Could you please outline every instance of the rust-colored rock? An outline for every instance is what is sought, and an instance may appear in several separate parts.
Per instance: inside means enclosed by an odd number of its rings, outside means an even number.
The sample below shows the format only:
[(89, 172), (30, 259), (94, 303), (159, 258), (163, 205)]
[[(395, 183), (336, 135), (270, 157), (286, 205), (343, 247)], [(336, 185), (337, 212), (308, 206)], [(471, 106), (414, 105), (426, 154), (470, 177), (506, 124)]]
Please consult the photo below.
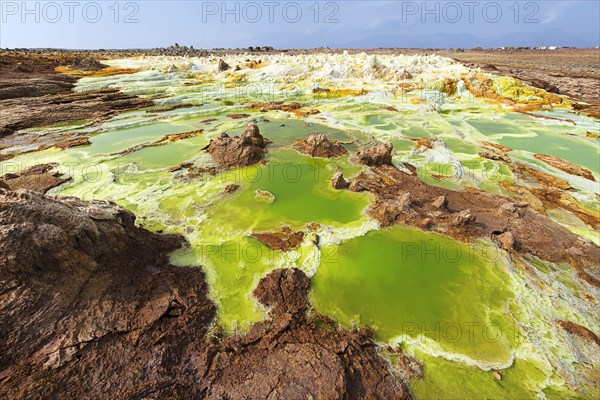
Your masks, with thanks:
[(73, 147), (83, 146), (90, 145), (91, 143), (88, 136), (81, 136), (79, 137), (75, 137), (75, 138), (56, 143), (55, 142), (54, 147), (62, 149), (65, 149)]
[(317, 132), (311, 135), (305, 140), (300, 140), (295, 144), (295, 148), (299, 151), (312, 157), (330, 158), (339, 157), (348, 153), (345, 148), (339, 141), (328, 139), (326, 135)]
[(490, 149), (479, 152), (480, 156), (491, 160), (500, 161), (507, 163), (511, 163), (511, 160), (507, 155), (496, 149)]
[(546, 187), (555, 188), (562, 190), (568, 190), (572, 189), (571, 185), (565, 180), (539, 170), (536, 167), (520, 163), (515, 163), (514, 167), (513, 167), (516, 172), (523, 175), (528, 175), (533, 177), (542, 185)]
[(297, 248), (303, 241), (305, 233), (301, 231), (295, 232), (289, 227), (283, 227), (279, 232), (261, 233), (252, 233), (252, 237), (257, 239), (270, 248), (274, 250), (287, 251)]
[(245, 131), (241, 136), (231, 137), (227, 134), (223, 133), (216, 139), (211, 141), (204, 149), (210, 153), (213, 159), (221, 169), (227, 169), (252, 165), (261, 161), (265, 156), (267, 142), (259, 132), (258, 126), (253, 123), (249, 123)]
[(5, 283), (0, 303), (0, 397), (13, 399), (48, 398), (164, 398), (181, 399), (295, 398), (411, 399), (409, 389), (378, 352), (369, 330), (346, 330), (311, 310), (309, 301), (310, 279), (298, 269), (275, 270), (261, 280), (254, 294), (270, 311), (270, 319), (254, 325), (248, 334), (220, 339), (219, 327), (210, 332), (217, 310), (207, 296), (208, 291), (201, 268), (185, 268), (168, 265), (168, 254), (182, 244), (183, 238), (171, 235), (157, 235), (136, 226), (134, 215), (113, 203), (103, 201), (85, 202), (74, 198), (50, 199), (34, 192), (0, 190), (0, 280)]
[(332, 176), (331, 181), (331, 183), (333, 188), (339, 190), (341, 190), (349, 188), (349, 183), (344, 179), (342, 171), (338, 171)]
[(590, 330), (589, 329), (570, 321), (563, 320), (559, 320), (558, 323), (560, 326), (568, 332), (579, 337), (597, 345), (600, 349), (600, 337)]
[(26, 189), (41, 193), (45, 193), (49, 190), (62, 184), (70, 180), (72, 177), (64, 176), (60, 171), (50, 172), (59, 165), (56, 163), (47, 163), (35, 165), (23, 171), (5, 174), (2, 178), (4, 182), (11, 190)]
[[(531, 254), (548, 261), (571, 263), (574, 258), (571, 253), (577, 249), (578, 272), (583, 271), (588, 275), (591, 282), (597, 282), (600, 272), (597, 262), (600, 257), (600, 248), (590, 241), (584, 240), (564, 227), (532, 209), (524, 203), (477, 189), (467, 188), (462, 191), (456, 191), (427, 184), (416, 177), (401, 171), (392, 166), (385, 165), (372, 168), (370, 173), (363, 172), (353, 179), (349, 189), (372, 192), (376, 200), (368, 212), (384, 226), (388, 226), (398, 223), (421, 227), (425, 219), (431, 229), (458, 239), (468, 241), (478, 238), (489, 237), (495, 232), (510, 231), (517, 245), (516, 252)], [(411, 202), (409, 207), (400, 208), (397, 200), (410, 190)], [(432, 200), (444, 195), (447, 205), (443, 208), (433, 207)]]
[(231, 194), (229, 193), (233, 193), (241, 189), (241, 185), (237, 184), (228, 184), (224, 189), (224, 193)]
[(231, 68), (229, 64), (228, 64), (224, 61), (221, 59), (219, 59), (218, 65), (217, 70), (218, 68), (218, 72), (223, 72), (228, 70)]
[(570, 174), (583, 177), (592, 181), (596, 181), (591, 171), (578, 165), (568, 161), (559, 158), (554, 156), (543, 154), (535, 154), (534, 157), (558, 169)]
[(387, 142), (388, 143), (379, 143), (373, 146), (358, 151), (357, 156), (359, 163), (364, 164), (369, 166), (392, 165), (392, 155), (393, 147), (391, 143)]

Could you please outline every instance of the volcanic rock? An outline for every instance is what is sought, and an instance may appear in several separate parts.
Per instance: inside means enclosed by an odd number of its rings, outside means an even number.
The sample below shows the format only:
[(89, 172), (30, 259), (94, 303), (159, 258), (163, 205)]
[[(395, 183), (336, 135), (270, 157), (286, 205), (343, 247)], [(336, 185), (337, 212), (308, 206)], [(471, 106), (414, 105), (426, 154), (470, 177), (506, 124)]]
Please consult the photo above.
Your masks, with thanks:
[(60, 171), (50, 172), (59, 165), (55, 163), (47, 163), (35, 165), (21, 172), (8, 173), (1, 177), (5, 185), (12, 190), (25, 189), (43, 193), (70, 180), (72, 177), (65, 177)]
[(443, 195), (441, 195), (434, 199), (431, 203), (432, 207), (433, 207), (436, 209), (440, 209), (445, 208), (446, 204), (446, 197)]
[(480, 156), (488, 159), (498, 161), (502, 161), (507, 163), (511, 163), (511, 159), (505, 154), (498, 150), (494, 149), (489, 149), (479, 152)]
[(258, 163), (263, 159), (266, 152), (267, 142), (259, 132), (258, 126), (253, 123), (249, 123), (245, 131), (241, 136), (231, 137), (226, 133), (222, 133), (217, 139), (211, 141), (204, 149), (210, 153), (214, 161), (218, 164), (220, 169), (227, 169), (252, 165)]
[(65, 149), (73, 147), (83, 146), (90, 145), (91, 143), (88, 136), (80, 136), (60, 142), (54, 144), (54, 147), (62, 149)]
[(341, 143), (336, 140), (329, 140), (326, 135), (317, 132), (311, 135), (305, 140), (300, 140), (295, 144), (295, 148), (299, 151), (312, 157), (330, 158), (339, 157), (347, 153), (347, 151)]
[(4, 382), (0, 387), (0, 398), (23, 399), (37, 397), (42, 393), (44, 398), (77, 398), (138, 397), (151, 392), (157, 396), (181, 397), (181, 388), (190, 384), (189, 377), (176, 371), (196, 371), (189, 356), (204, 347), (202, 341), (217, 310), (208, 299), (203, 270), (174, 267), (168, 264), (168, 254), (180, 246), (182, 239), (174, 236), (157, 235), (135, 226), (135, 216), (117, 205), (104, 201), (84, 202), (74, 198), (54, 200), (32, 192), (0, 190), (0, 280), (5, 284), (0, 302), (0, 374)]
[(462, 227), (471, 222), (475, 220), (475, 217), (468, 208), (455, 213), (451, 215), (451, 225), (455, 227)]
[(218, 72), (223, 72), (230, 69), (230, 65), (225, 62), (221, 59), (219, 59), (218, 68)]
[(391, 143), (387, 142), (388, 143), (380, 143), (371, 147), (358, 151), (357, 155), (359, 163), (364, 164), (369, 166), (392, 165), (392, 155), (393, 147)]
[(229, 184), (225, 187), (224, 192), (228, 194), (233, 193), (241, 189), (241, 186), (238, 184)]
[[(579, 236), (537, 211), (526, 203), (495, 194), (472, 188), (456, 191), (427, 184), (417, 177), (399, 170), (393, 166), (385, 165), (371, 168), (370, 172), (363, 172), (353, 179), (350, 188), (372, 193), (375, 197), (374, 203), (369, 210), (369, 214), (384, 226), (396, 223), (422, 227), (425, 219), (429, 218), (428, 224), (436, 231), (469, 242), (477, 238), (488, 238), (494, 232), (511, 231), (519, 253), (531, 254), (544, 260), (557, 263), (577, 263), (578, 273), (591, 282), (600, 282), (600, 268), (597, 261), (600, 257), (600, 247), (589, 241), (581, 240)], [(412, 202), (406, 212), (400, 212), (396, 204), (399, 194), (405, 192), (410, 187)], [(432, 200), (444, 195), (446, 199), (446, 207), (437, 209), (432, 206)], [(563, 195), (553, 200), (548, 198), (548, 204), (560, 204), (566, 193), (557, 191)], [(575, 258), (566, 250), (571, 247), (576, 248), (580, 255)], [(576, 211), (571, 200), (569, 210)], [(581, 210), (577, 215), (581, 218), (585, 217)], [(555, 243), (563, 243), (557, 247)], [(593, 222), (590, 216), (589, 223)]]
[(104, 64), (93, 58), (85, 58), (83, 59), (76, 60), (76, 61), (70, 65), (70, 69), (74, 70), (93, 71), (101, 70), (110, 66)]
[(596, 181), (591, 171), (578, 165), (568, 161), (559, 158), (554, 156), (543, 154), (535, 154), (534, 157), (560, 170), (573, 175), (580, 176), (592, 181)]
[(502, 248), (506, 250), (511, 250), (513, 249), (515, 244), (514, 237), (512, 233), (507, 231), (502, 233), (495, 234), (494, 233), (492, 237), (495, 242)]
[(279, 232), (263, 233), (252, 233), (252, 237), (254, 237), (273, 250), (286, 251), (292, 250), (300, 245), (304, 239), (305, 233), (301, 231), (295, 232), (290, 227), (283, 227)]
[(342, 171), (338, 171), (332, 176), (331, 181), (331, 183), (333, 188), (339, 190), (347, 189), (349, 187), (349, 183), (344, 179)]
[(412, 399), (407, 386), (379, 353), (369, 329), (346, 330), (312, 310), (309, 303), (310, 279), (298, 269), (278, 269), (262, 278), (253, 294), (269, 309), (270, 318), (253, 326), (246, 335), (221, 337), (218, 325), (211, 333), (217, 309), (207, 296), (208, 290), (202, 269), (177, 267), (168, 264), (168, 254), (183, 244), (183, 239), (173, 235), (158, 235), (136, 226), (134, 215), (113, 203), (102, 201), (84, 202), (74, 198), (50, 199), (34, 192), (0, 190), (0, 280), (3, 284), (0, 306), (0, 398), (20, 399), (39, 398), (164, 398), (178, 399), (299, 398)]

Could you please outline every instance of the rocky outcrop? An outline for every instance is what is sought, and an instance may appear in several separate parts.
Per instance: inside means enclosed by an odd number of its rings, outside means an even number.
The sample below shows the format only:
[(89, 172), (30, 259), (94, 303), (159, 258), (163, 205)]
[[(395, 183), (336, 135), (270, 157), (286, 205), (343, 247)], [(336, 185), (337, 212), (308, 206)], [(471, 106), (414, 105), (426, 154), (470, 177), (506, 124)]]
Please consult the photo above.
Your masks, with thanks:
[(349, 183), (344, 179), (342, 171), (338, 171), (332, 176), (331, 181), (331, 183), (333, 188), (339, 190), (348, 189), (349, 187)]
[(305, 234), (303, 231), (294, 232), (291, 228), (286, 226), (277, 232), (257, 233), (252, 233), (252, 236), (273, 250), (288, 251), (296, 248), (303, 242)]
[(59, 165), (55, 163), (47, 163), (35, 165), (23, 171), (16, 171), (13, 173), (8, 173), (0, 177), (0, 182), (3, 182), (6, 187), (14, 190), (21, 189), (25, 189), (41, 193), (45, 193), (49, 190), (62, 184), (70, 180), (71, 177), (66, 176), (59, 171), (52, 171)]
[(221, 59), (219, 59), (217, 71), (218, 69), (218, 72), (223, 72), (228, 70), (231, 68), (229, 64), (228, 64), (224, 61)]
[(282, 102), (259, 102), (251, 105), (251, 108), (258, 109), (263, 112), (274, 111), (280, 111), (289, 112), (295, 114), (296, 116), (304, 118), (308, 116), (318, 114), (320, 110), (314, 109), (305, 109), (306, 105), (298, 102), (292, 102), (288, 103)]
[(392, 165), (392, 155), (393, 147), (391, 143), (379, 143), (375, 145), (358, 151), (357, 156), (358, 162), (369, 166)]
[(222, 133), (217, 139), (212, 140), (204, 149), (210, 153), (213, 159), (222, 170), (247, 166), (255, 164), (263, 160), (266, 153), (266, 147), (269, 141), (264, 139), (260, 133), (257, 125), (253, 123), (249, 123), (245, 131), (241, 136), (231, 137), (226, 133)]
[(330, 158), (339, 157), (348, 153), (347, 151), (339, 141), (328, 139), (326, 135), (317, 132), (311, 135), (305, 140), (300, 140), (295, 144), (295, 148), (299, 151), (312, 157)]
[(207, 297), (208, 290), (202, 269), (177, 267), (168, 264), (168, 254), (183, 243), (179, 236), (154, 234), (135, 225), (135, 216), (117, 205), (103, 201), (84, 202), (74, 198), (51, 199), (32, 192), (0, 190), (0, 349), (0, 398), (22, 399), (37, 398), (102, 398), (307, 399), (411, 399), (409, 389), (379, 353), (369, 330), (345, 330), (312, 310), (309, 301), (310, 279), (298, 269), (278, 269), (262, 278), (254, 292), (257, 299), (270, 309), (269, 319), (254, 325), (246, 335), (222, 337), (219, 327), (213, 327), (217, 308)]
[[(548, 261), (570, 263), (577, 266), (579, 272), (585, 279), (598, 285), (600, 272), (597, 261), (600, 257), (600, 248), (590, 241), (583, 239), (549, 218), (532, 209), (528, 204), (473, 188), (457, 191), (430, 185), (422, 181), (417, 177), (403, 172), (392, 166), (384, 165), (370, 169), (370, 173), (361, 173), (351, 181), (350, 190), (372, 192), (375, 196), (375, 201), (369, 211), (370, 215), (379, 221), (383, 227), (400, 223), (433, 230), (464, 241), (471, 241), (476, 238), (489, 237), (497, 232), (510, 231), (511, 239), (507, 234), (502, 238), (503, 245), (513, 247), (517, 252), (531, 254)], [(403, 200), (408, 192), (410, 196), (410, 203)]]
[(91, 143), (88, 136), (79, 136), (60, 142), (54, 144), (54, 147), (58, 148), (63, 149), (63, 150), (68, 148), (75, 147), (90, 145)]
[(543, 154), (535, 154), (534, 157), (550, 165), (555, 168), (572, 175), (580, 176), (592, 181), (596, 181), (591, 171), (578, 165), (568, 161), (559, 158), (554, 156)]
[(151, 106), (154, 101), (124, 94), (117, 89), (105, 89), (73, 93), (72, 89), (78, 78), (56, 72), (56, 67), (78, 61), (80, 58), (76, 53), (52, 55), (8, 53), (3, 55), (0, 64), (0, 107), (2, 114), (0, 121), (0, 147), (6, 148), (15, 147), (15, 152), (8, 151), (3, 154), (3, 160), (20, 154), (22, 148), (42, 150), (58, 144), (67, 145), (72, 141), (76, 144), (79, 139), (78, 134), (50, 131), (43, 135), (35, 132), (16, 132), (30, 128), (43, 127), (85, 120), (92, 122), (110, 117), (119, 112)]
[(154, 234), (136, 227), (134, 215), (115, 204), (102, 201), (84, 202), (74, 198), (55, 200), (30, 192), (0, 190), (0, 281), (4, 283), (0, 300), (0, 379), (0, 398), (125, 398), (150, 396), (181, 396), (194, 381), (199, 370), (192, 358), (206, 348), (201, 339), (206, 335), (215, 315), (216, 308), (206, 297), (207, 289), (201, 268), (186, 269), (169, 265), (167, 255), (183, 243), (179, 237)]
[(484, 158), (491, 159), (489, 160), (501, 161), (507, 163), (511, 163), (511, 159), (505, 154), (499, 150), (494, 148), (492, 149), (487, 149), (483, 151), (479, 152), (479, 155)]
[(216, 367), (210, 371), (208, 376), (211, 383), (207, 390), (207, 398), (224, 399), (391, 399), (412, 399), (408, 388), (399, 377), (390, 371), (389, 365), (379, 354), (372, 342), (372, 332), (367, 329), (350, 331), (338, 328), (330, 319), (310, 312), (309, 299), (310, 280), (302, 271), (295, 269), (276, 269), (260, 281), (254, 293), (259, 301), (270, 308), (270, 321), (256, 324), (246, 336), (225, 339), (212, 361)]
[(88, 58), (78, 59), (69, 66), (71, 70), (92, 71), (96, 71), (104, 69), (110, 67), (104, 64), (93, 58), (87, 57)]

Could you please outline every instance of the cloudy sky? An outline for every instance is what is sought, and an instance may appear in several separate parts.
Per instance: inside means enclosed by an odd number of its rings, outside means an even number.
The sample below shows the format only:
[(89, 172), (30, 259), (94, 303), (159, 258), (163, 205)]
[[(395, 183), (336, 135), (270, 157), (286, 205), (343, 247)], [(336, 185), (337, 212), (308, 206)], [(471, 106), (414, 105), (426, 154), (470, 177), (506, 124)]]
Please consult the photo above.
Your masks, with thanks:
[(459, 0), (455, 1), (380, 1), (358, 0), (326, 1), (269, 1), (163, 1), (159, 0), (131, 1), (100, 0), (92, 1), (11, 1), (1, 0), (0, 47), (106, 48), (147, 48), (165, 46), (175, 43), (202, 48), (263, 46), (268, 45), (279, 48), (306, 47), (492, 47), (507, 45), (552, 45), (585, 47), (600, 45), (600, 0), (486, 1)]

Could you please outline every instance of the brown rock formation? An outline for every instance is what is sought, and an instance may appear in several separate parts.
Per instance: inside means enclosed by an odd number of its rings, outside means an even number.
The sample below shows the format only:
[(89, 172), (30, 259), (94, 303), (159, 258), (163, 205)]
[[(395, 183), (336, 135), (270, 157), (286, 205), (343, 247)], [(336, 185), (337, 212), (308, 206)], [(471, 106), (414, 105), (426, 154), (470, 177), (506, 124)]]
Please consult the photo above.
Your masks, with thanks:
[(248, 334), (220, 339), (218, 327), (210, 331), (217, 310), (206, 295), (207, 289), (202, 268), (182, 268), (169, 265), (167, 254), (179, 246), (183, 240), (173, 235), (157, 235), (135, 226), (135, 215), (114, 204), (104, 201), (84, 202), (74, 198), (50, 199), (35, 193), (0, 189), (0, 279), (3, 283), (0, 306), (0, 397), (15, 399), (44, 398), (174, 398), (236, 399), (240, 398), (411, 399), (408, 388), (379, 354), (367, 329), (350, 331), (338, 328), (332, 321), (313, 312), (308, 301), (310, 279), (297, 269), (276, 270), (261, 280), (255, 291), (256, 297), (271, 310), (269, 320), (254, 325)]
[(315, 109), (311, 109), (303, 110), (304, 104), (297, 102), (286, 103), (282, 102), (259, 102), (251, 105), (251, 108), (258, 109), (263, 112), (271, 111), (275, 111), (275, 110), (294, 113), (296, 115), (303, 118), (311, 115), (318, 114), (319, 110)]
[(215, 367), (210, 373), (211, 386), (207, 389), (207, 398), (292, 399), (407, 399), (412, 398), (407, 387), (400, 378), (390, 372), (388, 363), (381, 357), (372, 343), (369, 329), (351, 331), (340, 329), (328, 318), (309, 313), (308, 299), (310, 284), (309, 278), (298, 269), (277, 269), (260, 281), (254, 293), (261, 302), (271, 308), (270, 314), (272, 321), (256, 324), (244, 338), (226, 338), (212, 360)]
[(331, 181), (331, 183), (333, 188), (339, 190), (347, 189), (349, 187), (349, 183), (344, 179), (342, 171), (338, 171), (332, 176)]
[(480, 156), (488, 159), (498, 161), (502, 161), (506, 163), (511, 163), (511, 159), (505, 154), (499, 150), (495, 149), (489, 149), (479, 152)]
[(249, 123), (245, 131), (241, 136), (231, 137), (226, 133), (222, 133), (217, 139), (211, 141), (204, 149), (210, 153), (214, 161), (218, 164), (221, 169), (227, 169), (252, 165), (258, 163), (263, 159), (266, 152), (266, 146), (269, 142), (259, 133), (259, 129), (257, 125), (253, 123)]
[(339, 157), (348, 153), (347, 151), (339, 141), (328, 139), (326, 135), (317, 132), (311, 135), (305, 140), (299, 140), (294, 147), (299, 151), (312, 157), (330, 158)]
[(219, 59), (218, 66), (218, 72), (223, 72), (230, 69), (231, 68), (230, 65), (225, 62), (221, 59)]
[(92, 71), (96, 71), (110, 67), (107, 65), (103, 64), (94, 58), (88, 57), (89, 58), (78, 59), (69, 66), (73, 70)]
[(47, 164), (39, 164), (20, 172), (8, 173), (1, 177), (0, 176), (0, 181), (3, 181), (6, 186), (12, 190), (25, 189), (41, 193), (45, 193), (49, 190), (70, 180), (72, 177), (65, 177), (60, 171), (50, 172), (59, 165), (55, 163), (49, 163)]
[(59, 142), (54, 144), (54, 147), (62, 149), (65, 149), (73, 147), (83, 146), (90, 145), (91, 143), (88, 136), (78, 136), (61, 142)]
[(4, 283), (0, 301), (0, 378), (0, 397), (16, 399), (35, 398), (129, 398), (137, 396), (175, 396), (197, 392), (186, 388), (194, 383), (193, 374), (196, 370), (192, 358), (205, 347), (200, 340), (206, 333), (215, 313), (215, 307), (206, 297), (207, 290), (202, 270), (172, 267), (168, 263), (167, 254), (183, 242), (177, 237), (156, 235), (134, 226), (134, 215), (120, 207), (103, 201), (87, 203), (70, 197), (57, 201), (29, 192), (8, 192), (0, 189), (0, 280)]
[[(597, 283), (600, 276), (600, 269), (597, 262), (600, 258), (600, 248), (591, 242), (583, 239), (552, 220), (528, 207), (527, 203), (523, 203), (477, 189), (467, 188), (463, 191), (456, 191), (429, 185), (418, 178), (403, 172), (392, 166), (384, 165), (372, 169), (372, 173), (361, 173), (351, 183), (350, 190), (369, 191), (377, 197), (369, 213), (385, 227), (399, 222), (423, 228), (424, 222), (432, 229), (450, 236), (467, 241), (482, 237), (489, 237), (495, 232), (510, 231), (513, 237), (515, 251), (532, 254), (542, 259), (553, 262), (573, 262), (575, 253), (578, 268), (591, 276), (590, 280)], [(436, 201), (442, 195), (445, 199), (445, 206), (440, 208)], [(398, 201), (410, 191), (410, 205), (405, 201)]]
[(554, 156), (543, 154), (535, 154), (534, 157), (560, 170), (570, 174), (583, 177), (592, 181), (595, 181), (593, 174), (587, 169), (575, 164), (565, 160), (559, 158)]
[(589, 329), (570, 321), (560, 320), (559, 319), (558, 323), (563, 329), (570, 333), (597, 345), (600, 349), (600, 337), (590, 330)]
[(391, 143), (379, 143), (375, 145), (358, 151), (357, 156), (359, 163), (371, 166), (392, 165), (392, 155), (393, 147)]
[(288, 226), (282, 228), (279, 232), (263, 233), (252, 233), (252, 236), (270, 248), (275, 250), (284, 251), (288, 251), (294, 249), (300, 245), (304, 239), (305, 233), (301, 231), (295, 232)]

